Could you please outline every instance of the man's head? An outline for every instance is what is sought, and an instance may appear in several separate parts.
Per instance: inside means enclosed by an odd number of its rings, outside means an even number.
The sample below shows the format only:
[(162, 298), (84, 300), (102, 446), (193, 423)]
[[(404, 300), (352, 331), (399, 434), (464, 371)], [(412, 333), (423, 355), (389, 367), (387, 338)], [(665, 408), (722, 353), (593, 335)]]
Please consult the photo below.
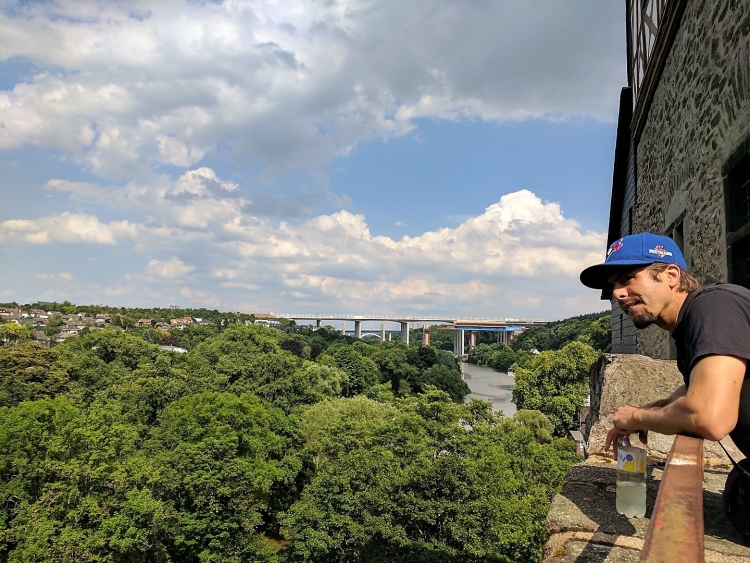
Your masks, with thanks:
[(698, 288), (698, 282), (686, 272), (686, 264), (681, 252), (675, 242), (668, 237), (646, 233), (640, 233), (622, 238), (611, 245), (604, 263), (587, 268), (581, 274), (580, 279), (583, 284), (596, 289), (610, 289), (623, 311), (633, 320), (636, 327), (643, 328), (655, 323), (665, 327), (675, 320), (677, 307), (684, 300), (679, 296)]

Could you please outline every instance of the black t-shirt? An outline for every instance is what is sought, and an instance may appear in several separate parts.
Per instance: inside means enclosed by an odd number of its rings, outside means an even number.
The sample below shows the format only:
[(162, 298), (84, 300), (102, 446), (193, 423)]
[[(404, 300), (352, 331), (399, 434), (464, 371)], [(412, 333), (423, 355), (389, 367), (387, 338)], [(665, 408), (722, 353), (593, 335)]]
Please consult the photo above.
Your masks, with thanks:
[(737, 425), (730, 433), (731, 438), (742, 453), (750, 458), (750, 380), (748, 376), (750, 368), (750, 290), (740, 286), (728, 284), (715, 284), (702, 287), (690, 293), (680, 309), (676, 327), (672, 335), (677, 349), (677, 366), (683, 377), (686, 385), (689, 386), (690, 373), (696, 362), (704, 356), (713, 355), (726, 355), (739, 357), (749, 361), (741, 391), (739, 413)]

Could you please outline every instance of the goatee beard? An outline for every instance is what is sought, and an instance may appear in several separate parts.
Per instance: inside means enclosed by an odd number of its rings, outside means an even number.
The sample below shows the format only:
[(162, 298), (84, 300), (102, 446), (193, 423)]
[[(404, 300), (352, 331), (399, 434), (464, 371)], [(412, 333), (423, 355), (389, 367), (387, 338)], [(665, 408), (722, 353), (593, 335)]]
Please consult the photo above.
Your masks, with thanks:
[(631, 318), (634, 325), (637, 329), (644, 329), (648, 327), (657, 321), (657, 318), (652, 313), (648, 311), (643, 312), (634, 314)]
[(643, 306), (642, 311), (634, 310), (635, 306), (644, 304), (640, 298), (635, 297), (623, 302), (619, 303), (621, 308), (628, 316), (632, 321), (634, 325), (637, 329), (642, 329), (646, 328), (657, 321), (657, 317)]

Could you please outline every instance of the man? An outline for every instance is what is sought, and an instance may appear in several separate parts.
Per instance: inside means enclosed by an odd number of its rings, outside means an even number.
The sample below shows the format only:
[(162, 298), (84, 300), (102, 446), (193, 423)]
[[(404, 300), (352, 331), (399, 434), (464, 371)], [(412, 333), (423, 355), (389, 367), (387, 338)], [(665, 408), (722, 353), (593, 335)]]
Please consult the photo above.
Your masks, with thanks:
[(648, 430), (666, 434), (686, 434), (719, 441), (730, 433), (735, 445), (750, 458), (750, 387), (746, 365), (750, 356), (750, 291), (742, 287), (728, 284), (713, 284), (701, 287), (687, 272), (685, 261), (676, 243), (668, 237), (646, 233), (640, 233), (622, 238), (611, 245), (604, 263), (587, 268), (579, 275), (583, 284), (594, 289), (610, 289), (623, 312), (631, 318), (635, 326), (641, 329), (653, 324), (671, 333), (677, 349), (677, 366), (686, 383), (668, 397), (640, 407), (622, 406), (614, 414), (614, 428), (606, 435), (605, 452), (613, 444), (616, 452), (618, 438), (637, 431), (645, 443)]

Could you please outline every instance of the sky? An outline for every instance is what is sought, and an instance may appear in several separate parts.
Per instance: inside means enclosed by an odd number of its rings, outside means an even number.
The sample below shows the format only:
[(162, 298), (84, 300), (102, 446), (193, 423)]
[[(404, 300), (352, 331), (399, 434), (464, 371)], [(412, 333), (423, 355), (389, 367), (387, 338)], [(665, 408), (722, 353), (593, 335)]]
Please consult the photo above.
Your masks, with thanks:
[(570, 0), (523, 1), (371, 0), (321, 1), (78, 0), (0, 1), (0, 302), (64, 301), (119, 306), (196, 307), (243, 312), (424, 315), (540, 319), (555, 319), (609, 308), (597, 292), (582, 287), (577, 276), (584, 267), (602, 261), (605, 252), (619, 91), (626, 84), (624, 8), (617, 2)]

